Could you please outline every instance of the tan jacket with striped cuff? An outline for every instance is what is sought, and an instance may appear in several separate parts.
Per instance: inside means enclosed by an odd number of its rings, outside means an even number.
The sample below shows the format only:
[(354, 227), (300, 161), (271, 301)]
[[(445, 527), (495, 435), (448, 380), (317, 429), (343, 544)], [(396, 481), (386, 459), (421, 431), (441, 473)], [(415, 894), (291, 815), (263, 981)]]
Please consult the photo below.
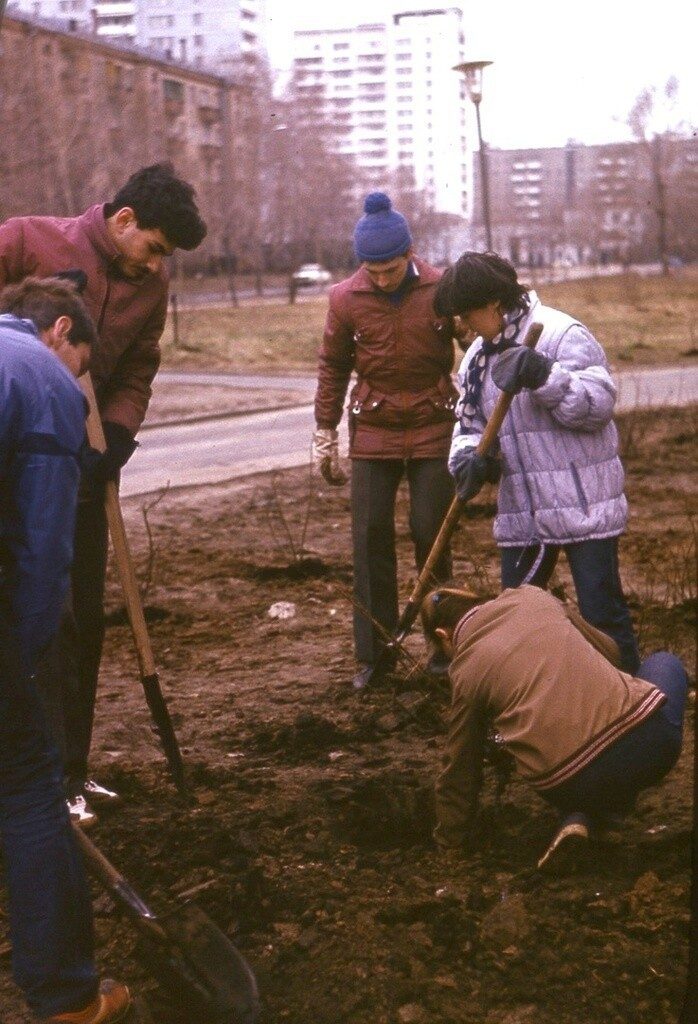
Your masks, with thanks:
[(665, 694), (649, 683), (623, 673), (608, 659), (617, 654), (616, 644), (551, 595), (531, 585), (509, 590), (465, 615), (454, 631), (455, 654), (450, 671), (453, 692), (443, 766), (436, 785), (437, 841), (445, 845), (458, 845), (466, 838), (473, 821), (482, 780), (483, 748), (489, 722), (494, 726), (515, 761), (519, 775), (541, 792), (571, 778), (618, 738), (643, 721), (665, 701)]

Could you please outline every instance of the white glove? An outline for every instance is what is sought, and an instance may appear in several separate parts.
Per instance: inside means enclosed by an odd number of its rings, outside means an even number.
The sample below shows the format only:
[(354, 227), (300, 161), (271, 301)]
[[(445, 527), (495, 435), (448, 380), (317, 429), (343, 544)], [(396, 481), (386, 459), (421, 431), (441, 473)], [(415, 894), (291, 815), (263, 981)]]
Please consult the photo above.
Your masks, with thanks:
[(338, 434), (337, 430), (328, 428), (316, 428), (313, 437), (313, 459), (325, 481), (332, 486), (340, 486), (346, 483), (347, 476), (342, 469), (339, 461)]

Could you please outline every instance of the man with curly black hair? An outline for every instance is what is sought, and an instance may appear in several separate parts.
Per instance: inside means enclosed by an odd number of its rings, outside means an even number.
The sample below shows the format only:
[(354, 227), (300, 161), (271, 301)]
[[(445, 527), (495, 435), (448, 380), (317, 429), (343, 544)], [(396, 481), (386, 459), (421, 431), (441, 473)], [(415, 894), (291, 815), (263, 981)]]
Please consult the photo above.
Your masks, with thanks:
[(107, 204), (95, 204), (78, 217), (64, 218), (31, 216), (12, 218), (0, 226), (0, 287), (28, 277), (68, 276), (78, 284), (99, 331), (91, 370), (107, 443), (105, 454), (91, 453), (84, 465), (76, 528), (70, 615), (66, 616), (46, 673), (71, 696), (65, 700), (64, 755), (72, 814), (85, 825), (96, 820), (86, 799), (110, 801), (117, 795), (89, 779), (87, 766), (104, 629), (103, 599), (107, 549), (107, 532), (104, 504), (104, 481), (118, 479), (119, 472), (137, 447), (135, 438), (147, 411), (152, 382), (160, 362), (159, 342), (165, 323), (168, 300), (168, 278), (164, 260), (178, 248), (194, 250), (206, 236), (206, 226), (199, 213), (193, 187), (176, 176), (170, 163), (159, 163), (136, 171)]

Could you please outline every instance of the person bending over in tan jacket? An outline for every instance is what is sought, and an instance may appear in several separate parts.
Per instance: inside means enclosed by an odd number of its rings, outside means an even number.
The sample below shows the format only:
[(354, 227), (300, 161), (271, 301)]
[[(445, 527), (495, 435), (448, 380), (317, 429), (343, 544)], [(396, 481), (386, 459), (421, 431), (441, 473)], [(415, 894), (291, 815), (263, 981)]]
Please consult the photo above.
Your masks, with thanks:
[(558, 870), (571, 865), (591, 834), (631, 810), (640, 791), (659, 782), (676, 763), (681, 749), (687, 677), (680, 660), (665, 651), (646, 657), (634, 677), (618, 669), (618, 646), (552, 595), (528, 584), (485, 602), (466, 591), (444, 588), (432, 591), (421, 605), (425, 637), (451, 657), (452, 702), (442, 769), (436, 782), (436, 842), (443, 847), (465, 847), (473, 840), (483, 764), (483, 750), (488, 728), (492, 724), (515, 762), (518, 773), (562, 815), (557, 831), (537, 867)]

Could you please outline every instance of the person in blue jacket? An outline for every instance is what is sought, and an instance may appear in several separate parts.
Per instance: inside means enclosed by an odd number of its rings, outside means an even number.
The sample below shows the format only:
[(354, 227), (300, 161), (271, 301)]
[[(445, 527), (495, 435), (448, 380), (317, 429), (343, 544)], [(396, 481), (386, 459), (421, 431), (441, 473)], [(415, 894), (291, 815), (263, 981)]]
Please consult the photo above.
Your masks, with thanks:
[(60, 760), (45, 717), (34, 674), (38, 659), (56, 632), (68, 587), (79, 476), (79, 458), (85, 435), (86, 402), (74, 379), (87, 369), (95, 328), (72, 284), (54, 279), (28, 278), (0, 293), (0, 828), (6, 863), (14, 976), (36, 1018), (56, 1024), (110, 1024), (123, 1019), (131, 1003), (127, 987), (109, 980), (99, 981), (93, 961), (93, 932), (89, 893), (68, 817)]

